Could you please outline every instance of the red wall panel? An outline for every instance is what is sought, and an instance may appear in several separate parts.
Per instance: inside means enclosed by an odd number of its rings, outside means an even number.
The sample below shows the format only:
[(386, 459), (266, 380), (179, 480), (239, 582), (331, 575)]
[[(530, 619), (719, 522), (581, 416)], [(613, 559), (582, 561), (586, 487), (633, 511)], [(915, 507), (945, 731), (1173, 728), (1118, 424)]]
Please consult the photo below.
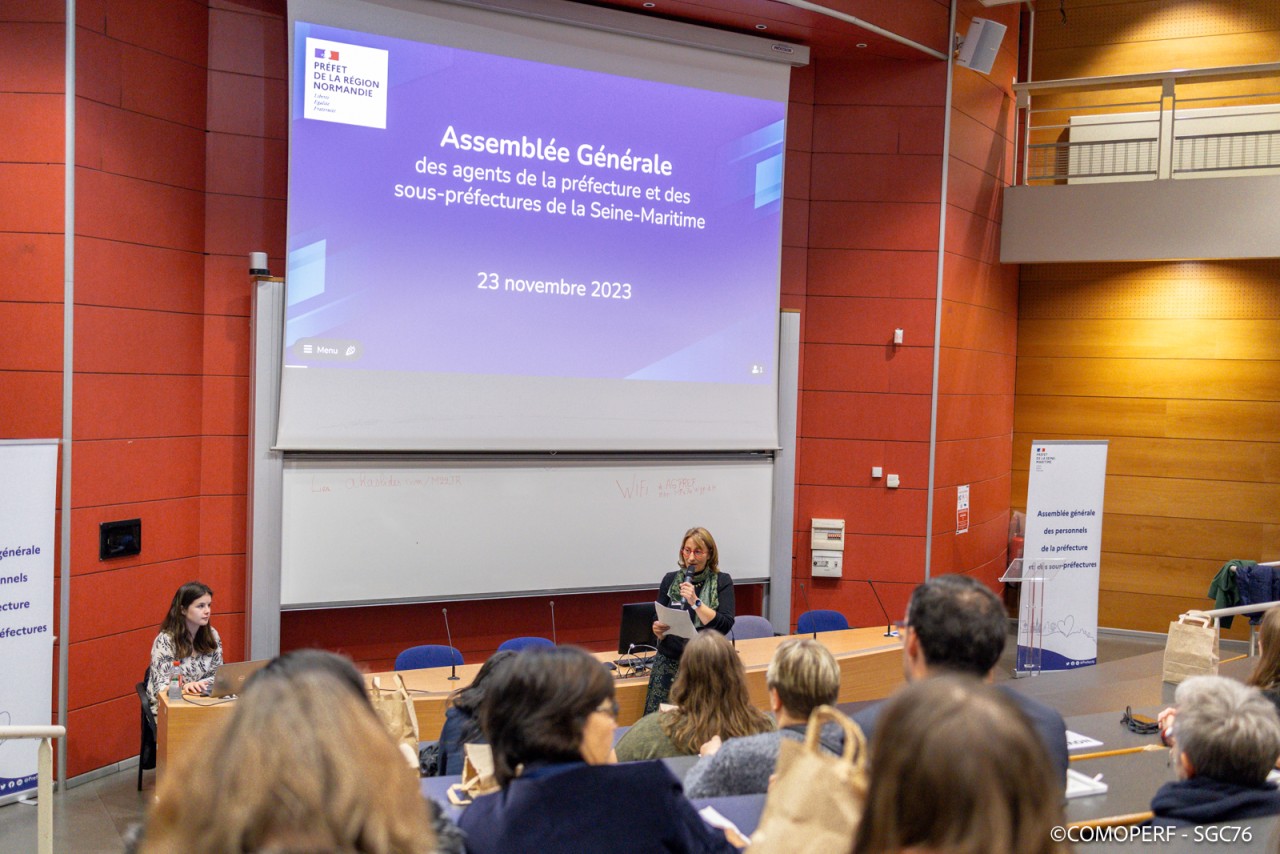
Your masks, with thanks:
[(76, 243), (76, 298), (78, 303), (93, 306), (110, 306), (184, 313), (199, 313), (202, 308), (199, 290), (191, 287), (174, 287), (175, 283), (188, 283), (199, 280), (203, 267), (202, 255), (196, 252), (101, 239), (79, 237)]
[(48, 163), (62, 161), (64, 149), (64, 121), (65, 99), (59, 92), (51, 94), (0, 92), (0, 127), (11, 129), (21, 128), (21, 133), (7, 132), (0, 136), (0, 162)]
[(941, 199), (941, 161), (937, 156), (910, 154), (861, 154), (823, 153), (813, 155), (813, 198), (822, 200), (936, 203)]
[(62, 190), (63, 167), (59, 164), (8, 163), (0, 163), (0, 231), (13, 232), (61, 232), (64, 213)]
[(140, 738), (139, 700), (132, 690), (132, 685), (141, 680), (146, 664), (145, 659), (140, 666), (134, 661), (129, 662), (127, 674), (122, 674), (122, 678), (131, 679), (131, 694), (100, 703), (73, 708), (69, 713), (67, 722), (68, 770), (72, 774), (102, 767), (138, 753)]
[(76, 123), (76, 160), (78, 166), (189, 189), (202, 190), (204, 182), (203, 132), (200, 128), (113, 107), (86, 99), (78, 101)]
[(4, 337), (6, 345), (12, 343), (15, 337), (22, 338), (23, 347), (6, 346), (0, 347), (0, 371), (60, 371), (62, 366), (62, 347), (63, 313), (61, 304), (38, 302), (0, 302), (0, 314), (3, 318)]
[(73, 507), (140, 502), (192, 496), (199, 492), (199, 436), (184, 437), (147, 438), (77, 441), (74, 449), (72, 499)]
[(191, 436), (199, 433), (200, 421), (201, 384), (199, 376), (155, 374), (86, 374), (78, 374), (73, 386), (74, 436), (76, 440), (150, 437)]
[[(62, 372), (0, 371), (0, 399), (11, 401), (21, 401), (23, 405), (0, 407), (0, 432), (6, 438), (50, 438), (61, 436)], [(7, 314), (7, 306), (0, 303), (0, 322)]]
[(7, 274), (0, 278), (0, 301), (61, 301), (63, 293), (63, 251), (61, 234), (17, 233), (0, 233), (0, 263)]
[(201, 369), (201, 346), (203, 319), (199, 315), (112, 307), (78, 305), (76, 313), (76, 370), (85, 372), (199, 375)]
[(11, 17), (9, 10), (5, 7), (3, 17), (6, 22), (0, 30), (0, 87), (10, 93), (62, 93), (65, 89), (63, 83), (63, 70), (65, 66), (65, 38), (60, 13), (54, 23), (29, 22)]
[[(894, 328), (904, 328), (904, 341), (919, 343), (931, 341), (934, 322), (934, 300), (906, 298), (854, 297), (831, 298), (812, 294), (808, 301), (808, 313), (805, 340), (807, 344), (824, 343), (866, 344), (883, 345), (891, 343)], [(911, 348), (899, 347), (890, 355), (901, 355)]]

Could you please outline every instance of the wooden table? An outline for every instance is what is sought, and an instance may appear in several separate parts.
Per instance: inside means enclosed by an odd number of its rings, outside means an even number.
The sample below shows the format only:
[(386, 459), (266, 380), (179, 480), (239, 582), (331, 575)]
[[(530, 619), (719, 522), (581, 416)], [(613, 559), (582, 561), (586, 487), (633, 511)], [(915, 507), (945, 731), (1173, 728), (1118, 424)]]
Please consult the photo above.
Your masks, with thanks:
[[(890, 695), (903, 681), (900, 638), (885, 638), (883, 628), (865, 628), (831, 632), (819, 632), (817, 638), (835, 655), (841, 671), (840, 703), (879, 699)], [(399, 671), (414, 700), (422, 740), (432, 740), (438, 736), (443, 725), (445, 710), (450, 693), (469, 684), (481, 667), (479, 663), (457, 666), (458, 681), (449, 681), (451, 667)], [(736, 648), (746, 668), (751, 700), (757, 707), (768, 710), (769, 705), (764, 676), (774, 650), (787, 637), (771, 637), (736, 641)], [(648, 681), (647, 675), (616, 679), (616, 695), (619, 706), (618, 724), (629, 725), (641, 718)], [(393, 671), (367, 675), (379, 677), (383, 688), (394, 684)], [(592, 654), (604, 663), (620, 658), (614, 651)]]
[(185, 699), (170, 701), (165, 691), (159, 694), (156, 718), (156, 738), (157, 744), (156, 767), (156, 779), (157, 789), (166, 765), (177, 755), (191, 745), (205, 743), (210, 736), (213, 728), (226, 721), (235, 705), (234, 701), (219, 701), (202, 698), (193, 698), (195, 702)]
[[(900, 638), (885, 638), (882, 627), (818, 633), (817, 639), (835, 654), (841, 673), (840, 703), (879, 699), (891, 694), (903, 681)], [(157, 713), (157, 786), (167, 764), (192, 744), (206, 743), (210, 728), (227, 719), (235, 702), (204, 706), (185, 700), (170, 702), (162, 693)], [(457, 666), (458, 681), (450, 681), (451, 667), (399, 671), (414, 699), (422, 740), (434, 740), (442, 729), (448, 697), (454, 691), (469, 684), (480, 669), (481, 663)], [(746, 668), (751, 700), (758, 708), (769, 709), (765, 673), (774, 650), (786, 637), (774, 637), (736, 641), (736, 648)], [(618, 679), (616, 683), (620, 725), (630, 725), (641, 717), (647, 686), (647, 675)], [(366, 675), (368, 680), (377, 675), (384, 689), (394, 684), (393, 671)], [(604, 663), (619, 658), (613, 651), (592, 654)]]

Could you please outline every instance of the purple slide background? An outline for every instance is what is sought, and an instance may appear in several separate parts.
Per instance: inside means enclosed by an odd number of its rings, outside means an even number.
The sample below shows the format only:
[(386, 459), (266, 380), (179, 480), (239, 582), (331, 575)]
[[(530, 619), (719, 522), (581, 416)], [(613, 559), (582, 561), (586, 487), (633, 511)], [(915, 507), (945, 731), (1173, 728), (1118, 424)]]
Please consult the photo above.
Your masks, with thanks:
[[(291, 349), (286, 361), (319, 367), (509, 375), (626, 378), (646, 369), (644, 379), (741, 383), (772, 383), (777, 327), (780, 201), (755, 207), (756, 162), (781, 153), (780, 134), (768, 150), (744, 157), (744, 139), (785, 119), (785, 104), (299, 23), (296, 34), (289, 200), (289, 250), (326, 240), (324, 292), (287, 309), (286, 347), (300, 337), (295, 317), (346, 299), (338, 318), (321, 331), (307, 326), (307, 335), (360, 341), (360, 360), (310, 363)], [(389, 50), (387, 130), (300, 118), (306, 36)], [(544, 200), (552, 196), (638, 208), (641, 204), (707, 218), (707, 228), (699, 230), (467, 206), (393, 197), (397, 183), (443, 189), (477, 189)], [(420, 175), (413, 166), (424, 155), (429, 161), (549, 174), (561, 176), (676, 188), (693, 196), (691, 205), (615, 199), (548, 189)], [(630, 300), (479, 290), (479, 270), (515, 278), (579, 281), (589, 285), (593, 279), (632, 283)], [(569, 165), (439, 147), (449, 124), (460, 134), (551, 140), (571, 150)], [(583, 167), (574, 154), (582, 142), (616, 153), (659, 154), (674, 164), (671, 178)]]

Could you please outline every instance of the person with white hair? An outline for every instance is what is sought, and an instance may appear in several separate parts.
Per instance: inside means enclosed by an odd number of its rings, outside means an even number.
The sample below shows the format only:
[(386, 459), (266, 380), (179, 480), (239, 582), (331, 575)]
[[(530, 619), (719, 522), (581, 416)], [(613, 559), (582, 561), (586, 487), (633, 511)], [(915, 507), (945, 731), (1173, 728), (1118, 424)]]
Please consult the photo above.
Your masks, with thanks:
[(1170, 736), (1178, 779), (1161, 787), (1152, 799), (1153, 825), (1174, 827), (1231, 821), (1280, 814), (1280, 789), (1266, 779), (1280, 756), (1280, 719), (1273, 704), (1257, 689), (1221, 676), (1198, 676), (1182, 682), (1175, 693), (1176, 714), (1169, 716), (1173, 720)]

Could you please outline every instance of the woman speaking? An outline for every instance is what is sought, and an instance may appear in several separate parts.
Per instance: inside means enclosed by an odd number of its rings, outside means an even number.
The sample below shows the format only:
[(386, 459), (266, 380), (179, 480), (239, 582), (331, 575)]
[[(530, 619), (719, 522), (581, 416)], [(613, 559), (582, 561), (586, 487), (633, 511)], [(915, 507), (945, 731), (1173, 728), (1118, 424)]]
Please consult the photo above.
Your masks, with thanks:
[[(713, 537), (705, 528), (695, 527), (685, 532), (677, 561), (679, 569), (666, 574), (659, 585), (657, 601), (670, 607), (681, 607), (688, 610), (693, 624), (698, 631), (713, 629), (726, 636), (730, 634), (735, 618), (735, 603), (733, 582), (728, 573), (721, 572), (718, 565), (718, 551)], [(657, 652), (654, 656), (646, 698), (644, 714), (657, 712), (661, 703), (667, 702), (687, 640), (683, 638), (667, 635), (668, 625), (656, 620), (652, 629), (658, 640)]]

